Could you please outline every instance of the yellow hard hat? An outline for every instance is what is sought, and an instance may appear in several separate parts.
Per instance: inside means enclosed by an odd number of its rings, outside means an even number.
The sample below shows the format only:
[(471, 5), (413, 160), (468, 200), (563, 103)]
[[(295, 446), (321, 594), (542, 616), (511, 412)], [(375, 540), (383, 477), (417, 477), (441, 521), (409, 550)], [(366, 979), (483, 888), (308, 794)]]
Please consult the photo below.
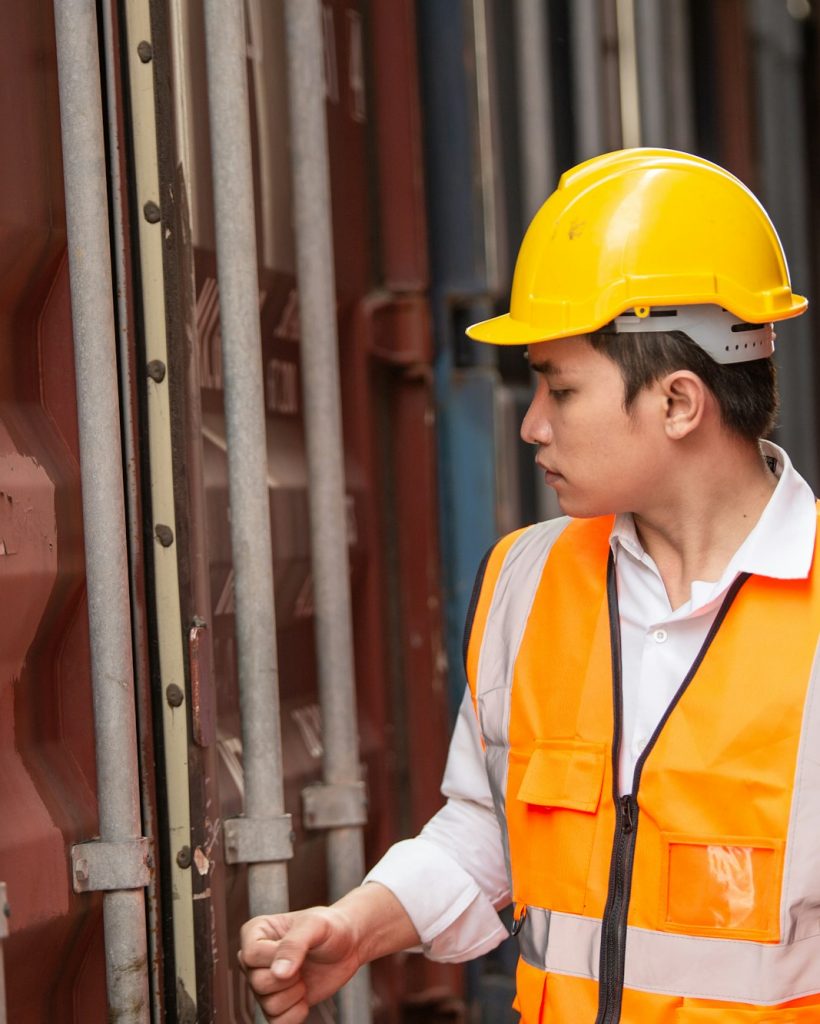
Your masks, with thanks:
[(695, 156), (672, 150), (637, 148), (597, 156), (564, 173), (556, 190), (536, 214), (522, 242), (515, 269), (509, 313), (468, 327), (470, 338), (501, 345), (523, 344), (588, 333), (599, 329), (630, 308), (640, 317), (648, 316), (652, 308), (710, 304), (722, 307), (746, 323), (765, 323), (797, 316), (806, 310), (808, 300), (792, 292), (786, 260), (777, 234), (762, 205), (740, 181), (719, 166)]

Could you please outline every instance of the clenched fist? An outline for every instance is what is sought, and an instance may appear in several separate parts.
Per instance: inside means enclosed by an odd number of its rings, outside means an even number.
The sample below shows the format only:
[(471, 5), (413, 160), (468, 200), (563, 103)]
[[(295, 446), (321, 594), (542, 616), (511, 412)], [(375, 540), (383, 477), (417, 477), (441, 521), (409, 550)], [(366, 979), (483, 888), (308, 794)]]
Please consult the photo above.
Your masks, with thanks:
[(407, 914), (394, 895), (376, 882), (355, 890), (330, 907), (317, 907), (285, 914), (260, 916), (250, 920), (242, 928), (239, 961), (245, 971), (252, 989), (267, 1019), (278, 1024), (299, 1024), (307, 1018), (310, 1007), (330, 997), (349, 980), (360, 966), (372, 959), (417, 944), (419, 938)]

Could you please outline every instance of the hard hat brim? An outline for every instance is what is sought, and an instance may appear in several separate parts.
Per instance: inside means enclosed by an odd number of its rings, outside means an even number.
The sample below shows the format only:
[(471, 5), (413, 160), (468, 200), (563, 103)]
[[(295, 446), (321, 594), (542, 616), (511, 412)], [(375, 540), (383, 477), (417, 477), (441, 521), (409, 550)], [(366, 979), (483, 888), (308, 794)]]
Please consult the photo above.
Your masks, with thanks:
[[(554, 340), (558, 336), (543, 327), (540, 328), (514, 318), (508, 313), (472, 325), (466, 329), (466, 335), (474, 341), (484, 342), (496, 345), (526, 345), (548, 340)], [(572, 336), (576, 334), (588, 332), (574, 332)]]
[[(569, 337), (578, 337), (602, 329), (612, 318), (607, 319), (599, 323), (591, 323), (560, 329), (531, 324), (514, 318), (509, 312), (472, 325), (465, 330), (471, 340), (502, 346), (526, 345)], [(768, 309), (762, 318), (757, 311), (733, 309), (729, 311), (748, 323), (780, 321), (801, 315), (807, 308), (808, 302), (805, 297), (792, 293), (790, 297), (791, 301), (787, 307), (772, 311)], [(656, 299), (650, 305), (691, 305), (672, 299), (662, 303)], [(699, 301), (709, 303), (709, 296)], [(619, 309), (613, 316), (625, 312)]]

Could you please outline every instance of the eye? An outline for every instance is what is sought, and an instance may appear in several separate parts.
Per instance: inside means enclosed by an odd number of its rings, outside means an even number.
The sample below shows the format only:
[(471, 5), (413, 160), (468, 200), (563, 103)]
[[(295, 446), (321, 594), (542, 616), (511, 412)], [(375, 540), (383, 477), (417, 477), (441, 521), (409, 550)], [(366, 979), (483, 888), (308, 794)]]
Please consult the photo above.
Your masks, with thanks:
[(555, 402), (561, 403), (567, 400), (567, 399), (572, 393), (572, 389), (558, 389), (550, 388), (549, 391), (550, 397), (554, 398)]

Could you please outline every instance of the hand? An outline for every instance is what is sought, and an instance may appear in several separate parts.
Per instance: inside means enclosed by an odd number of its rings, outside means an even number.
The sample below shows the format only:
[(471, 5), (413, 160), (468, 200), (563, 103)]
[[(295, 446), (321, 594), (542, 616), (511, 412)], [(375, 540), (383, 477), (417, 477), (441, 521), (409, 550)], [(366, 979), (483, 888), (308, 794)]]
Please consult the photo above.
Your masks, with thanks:
[(355, 928), (346, 913), (336, 907), (316, 907), (293, 913), (255, 917), (242, 927), (239, 961), (245, 971), (252, 989), (267, 1019), (282, 1024), (299, 1024), (307, 1018), (310, 1007), (330, 997), (349, 980), (361, 965)]

